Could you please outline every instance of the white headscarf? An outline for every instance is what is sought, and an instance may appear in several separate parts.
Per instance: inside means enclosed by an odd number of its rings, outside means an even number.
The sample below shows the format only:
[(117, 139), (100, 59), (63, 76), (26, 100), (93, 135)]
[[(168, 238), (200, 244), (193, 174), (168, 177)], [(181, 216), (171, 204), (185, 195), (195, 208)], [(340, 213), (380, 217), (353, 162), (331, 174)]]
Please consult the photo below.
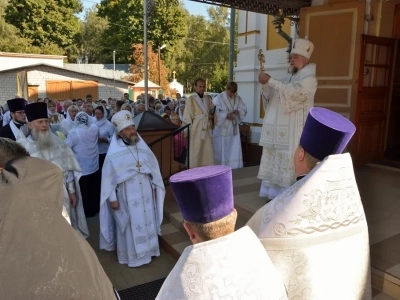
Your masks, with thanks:
[(94, 120), (93, 124), (97, 125), (99, 127), (103, 125), (105, 122), (106, 124), (107, 118), (107, 114), (106, 116), (105, 108), (103, 106), (99, 106), (94, 110), (102, 108), (103, 116), (103, 118), (99, 120), (95, 117), (94, 116)]
[(75, 120), (72, 120), (70, 116), (70, 111), (73, 109), (77, 109), (75, 110), (79, 111), (79, 108), (75, 105), (71, 105), (68, 109), (66, 115), (66, 119), (63, 120), (61, 124), (61, 128), (64, 134), (68, 134), (68, 133), (72, 128), (76, 127), (76, 118), (75, 116)]
[(77, 114), (75, 118), (75, 121), (77, 125), (77, 127), (88, 127), (90, 124), (89, 115), (82, 111)]

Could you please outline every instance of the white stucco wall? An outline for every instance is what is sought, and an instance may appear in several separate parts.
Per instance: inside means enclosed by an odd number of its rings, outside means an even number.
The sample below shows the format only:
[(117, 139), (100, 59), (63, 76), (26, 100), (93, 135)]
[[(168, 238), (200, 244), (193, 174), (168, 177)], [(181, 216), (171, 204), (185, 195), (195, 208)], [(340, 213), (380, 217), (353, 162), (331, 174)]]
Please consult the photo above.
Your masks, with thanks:
[(63, 56), (59, 56), (41, 55), (28, 54), (8, 53), (0, 52), (0, 71), (15, 68), (31, 65), (38, 64), (46, 64), (59, 67), (63, 67)]
[(169, 85), (170, 88), (173, 89), (177, 90), (182, 96), (183, 94), (183, 85), (176, 81), (176, 79), (174, 79)]
[[(122, 98), (124, 93), (128, 92), (128, 83), (120, 82), (116, 81), (114, 86), (114, 81), (111, 79), (105, 79), (96, 77), (89, 75), (72, 72), (67, 70), (63, 70), (46, 66), (41, 66), (37, 67), (29, 67), (24, 69), (27, 71), (28, 85), (38, 85), (38, 97), (42, 98), (46, 97), (46, 80), (60, 80), (87, 81), (89, 80), (98, 82), (98, 92), (99, 98), (104, 99), (111, 97), (119, 99)], [(9, 99), (13, 98), (17, 92), (17, 83), (16, 79), (17, 73), (23, 69), (18, 70), (0, 72), (0, 105), (2, 105)]]

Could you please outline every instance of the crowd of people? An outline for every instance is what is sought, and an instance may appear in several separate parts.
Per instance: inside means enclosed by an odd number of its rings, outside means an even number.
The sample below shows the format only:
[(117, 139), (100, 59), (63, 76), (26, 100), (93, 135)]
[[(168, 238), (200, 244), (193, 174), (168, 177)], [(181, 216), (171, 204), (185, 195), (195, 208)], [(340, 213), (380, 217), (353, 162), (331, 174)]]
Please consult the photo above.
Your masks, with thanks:
[[(263, 72), (259, 73), (259, 82), (265, 86), (262, 92), (265, 108), (265, 115), (260, 142), (263, 149), (259, 177), (262, 181), (260, 194), (270, 200), (252, 216), (244, 227), (235, 231), (237, 215), (233, 196), (232, 169), (243, 167), (239, 126), (248, 111), (237, 91), (237, 84), (229, 81), (225, 91), (213, 99), (205, 93), (205, 80), (200, 78), (194, 82), (195, 93), (176, 102), (150, 98), (148, 108), (177, 125), (190, 124), (189, 143), (189, 169), (173, 175), (169, 181), (172, 191), (183, 217), (183, 225), (193, 245), (186, 248), (160, 290), (157, 299), (371, 299), (370, 266), (368, 228), (354, 173), (350, 154), (344, 152), (356, 129), (353, 123), (341, 115), (328, 109), (313, 107), (313, 98), (317, 88), (314, 64), (308, 64), (314, 45), (306, 39), (298, 39), (293, 42), (288, 79), (278, 80)], [(158, 237), (161, 233), (164, 199), (166, 191), (157, 158), (136, 130), (133, 117), (147, 109), (141, 101), (134, 103), (128, 99), (93, 102), (89, 94), (85, 101), (65, 101), (57, 116), (57, 102), (51, 101), (27, 104), (23, 98), (8, 100), (11, 121), (0, 130), (0, 145), (0, 188), (11, 196), (1, 205), (11, 208), (0, 211), (3, 224), (0, 228), (0, 254), (8, 254), (0, 279), (0, 288), (12, 300), (16, 295), (44, 299), (55, 293), (57, 299), (119, 299), (93, 252), (81, 243), (89, 234), (85, 218), (100, 214), (100, 249), (116, 251), (119, 263), (134, 267), (150, 263), (153, 257), (160, 255)], [(26, 268), (13, 268), (23, 264), (47, 269), (31, 282), (23, 272)], [(64, 251), (84, 257), (82, 278), (79, 282), (72, 255), (64, 255)], [(24, 236), (30, 236), (29, 255), (24, 255), (25, 249), (12, 240), (12, 233), (16, 235), (21, 244)], [(25, 285), (23, 290), (9, 280), (23, 276)], [(21, 209), (24, 219), (22, 223), (14, 221)], [(47, 262), (46, 267), (37, 266), (39, 260)], [(64, 234), (56, 238), (59, 225)], [(28, 189), (18, 189), (20, 183)]]

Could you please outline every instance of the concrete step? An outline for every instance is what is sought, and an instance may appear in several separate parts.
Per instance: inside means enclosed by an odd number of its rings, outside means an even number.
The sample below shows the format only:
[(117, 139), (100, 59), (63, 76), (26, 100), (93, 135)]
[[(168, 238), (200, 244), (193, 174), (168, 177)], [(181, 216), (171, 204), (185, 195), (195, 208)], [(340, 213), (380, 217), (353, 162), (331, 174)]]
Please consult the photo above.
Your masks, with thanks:
[(374, 290), (380, 292), (380, 295), (374, 295), (373, 299), (385, 300), (400, 299), (400, 279), (393, 276), (392, 275), (372, 267), (371, 270), (371, 283)]

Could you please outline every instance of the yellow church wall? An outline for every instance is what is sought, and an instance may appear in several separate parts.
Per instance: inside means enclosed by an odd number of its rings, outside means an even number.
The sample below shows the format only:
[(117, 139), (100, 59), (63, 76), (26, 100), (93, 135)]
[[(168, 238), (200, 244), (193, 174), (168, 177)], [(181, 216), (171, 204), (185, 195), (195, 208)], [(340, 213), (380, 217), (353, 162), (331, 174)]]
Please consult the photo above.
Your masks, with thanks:
[[(274, 25), (272, 24), (273, 16), (269, 15), (268, 15), (267, 36), (267, 41), (266, 50), (273, 50), (287, 47), (287, 41), (282, 37), (278, 34), (276, 33)], [(290, 24), (290, 20), (286, 19), (285, 18), (285, 22), (282, 26), (282, 30), (287, 34), (290, 36), (291, 29)]]

